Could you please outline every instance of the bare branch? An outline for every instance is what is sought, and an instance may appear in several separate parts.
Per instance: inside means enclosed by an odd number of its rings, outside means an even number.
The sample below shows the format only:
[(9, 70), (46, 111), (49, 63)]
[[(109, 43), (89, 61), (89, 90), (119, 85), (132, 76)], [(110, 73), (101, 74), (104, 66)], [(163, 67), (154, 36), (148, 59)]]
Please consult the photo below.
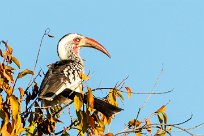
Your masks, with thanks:
[[(50, 38), (49, 34), (50, 36), (49, 31), (50, 33), (50, 28), (47, 28), (44, 33), (42, 37), (41, 38), (41, 39), (38, 51), (36, 58), (36, 59), (33, 70), (34, 74), (37, 66), (37, 65), (40, 53), (43, 41), (45, 36), (49, 36)], [(33, 80), (34, 75), (32, 75), (26, 89), (28, 89), (32, 83), (32, 78)]]
[[(152, 91), (151, 92), (153, 93), (158, 84), (159, 81), (163, 72), (163, 66), (162, 64), (162, 69), (160, 71), (159, 75), (158, 75), (154, 84), (152, 88)], [(144, 104), (140, 107), (136, 116), (136, 120), (138, 120), (139, 115), (141, 111), (144, 107), (145, 105), (149, 100), (153, 94), (149, 94), (149, 95), (145, 100), (143, 103)]]

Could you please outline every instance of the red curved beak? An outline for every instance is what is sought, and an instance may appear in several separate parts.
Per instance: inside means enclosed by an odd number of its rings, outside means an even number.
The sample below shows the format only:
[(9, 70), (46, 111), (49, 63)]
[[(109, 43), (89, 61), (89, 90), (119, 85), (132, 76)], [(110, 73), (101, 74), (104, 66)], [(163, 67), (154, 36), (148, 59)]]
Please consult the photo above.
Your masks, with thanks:
[(78, 47), (90, 47), (98, 50), (105, 54), (110, 58), (110, 54), (109, 53), (102, 45), (93, 39), (86, 37), (82, 39), (81, 38), (80, 44), (79, 42)]

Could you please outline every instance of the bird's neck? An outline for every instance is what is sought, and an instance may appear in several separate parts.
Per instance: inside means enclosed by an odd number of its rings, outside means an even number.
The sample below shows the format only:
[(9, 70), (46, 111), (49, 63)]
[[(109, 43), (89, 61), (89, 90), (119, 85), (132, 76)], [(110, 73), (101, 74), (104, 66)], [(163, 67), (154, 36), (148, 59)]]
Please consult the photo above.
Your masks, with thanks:
[(83, 61), (80, 56), (75, 54), (72, 52), (67, 52), (63, 54), (62, 53), (58, 54), (60, 58), (60, 60), (69, 60), (73, 61), (77, 63), (79, 63), (83, 65)]

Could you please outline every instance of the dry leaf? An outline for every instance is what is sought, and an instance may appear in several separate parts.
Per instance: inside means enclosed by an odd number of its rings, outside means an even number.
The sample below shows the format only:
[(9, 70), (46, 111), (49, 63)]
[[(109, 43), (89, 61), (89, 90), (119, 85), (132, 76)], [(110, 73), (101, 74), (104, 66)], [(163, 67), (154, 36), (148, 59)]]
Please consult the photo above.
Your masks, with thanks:
[(18, 88), (20, 92), (20, 102), (21, 102), (24, 96), (25, 91), (24, 90), (24, 89), (20, 87), (21, 88)]
[(151, 135), (152, 133), (152, 131), (151, 124), (149, 119), (145, 119), (146, 125), (146, 129)]
[(108, 99), (109, 103), (115, 106), (119, 106), (118, 105), (116, 101), (116, 97), (117, 91), (113, 89), (110, 89), (108, 96)]
[(28, 74), (30, 74), (34, 75), (34, 72), (30, 70), (26, 69), (24, 71), (19, 73), (17, 78), (21, 78)]
[(17, 65), (20, 70), (21, 66), (21, 65), (17, 58), (16, 59), (13, 55), (12, 58), (11, 58), (13, 62)]
[(89, 116), (88, 115), (88, 119), (89, 125), (93, 128), (95, 128), (95, 122), (93, 117)]
[(94, 108), (94, 96), (93, 96), (91, 88), (87, 87), (89, 88), (87, 88), (88, 90), (87, 98), (88, 106), (89, 111), (92, 111)]
[(166, 108), (166, 105), (164, 105), (160, 107), (155, 113), (165, 112)]
[(90, 77), (86, 75), (82, 72), (80, 74), (80, 78), (85, 81), (89, 80), (90, 78)]
[(129, 100), (130, 99), (132, 92), (130, 88), (129, 87), (125, 87), (127, 91), (128, 95)]
[(109, 132), (110, 133), (105, 134), (105, 136), (114, 136), (114, 134)]

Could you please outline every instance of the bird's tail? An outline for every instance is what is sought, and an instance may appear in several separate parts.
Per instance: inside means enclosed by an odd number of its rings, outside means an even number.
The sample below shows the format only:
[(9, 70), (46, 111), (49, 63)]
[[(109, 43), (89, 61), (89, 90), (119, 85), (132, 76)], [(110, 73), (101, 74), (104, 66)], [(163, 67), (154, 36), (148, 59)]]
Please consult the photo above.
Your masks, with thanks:
[(111, 116), (116, 114), (120, 112), (122, 110), (124, 110), (120, 108), (110, 104), (102, 100), (95, 98), (94, 99), (94, 109), (95, 109), (103, 114), (107, 117), (111, 117)]
[[(124, 110), (120, 108), (110, 104), (102, 100), (95, 98), (94, 99), (94, 109), (95, 109), (103, 114), (107, 117), (112, 117), (110, 116), (114, 115), (118, 113), (122, 110)], [(64, 97), (69, 98), (69, 99), (74, 100), (75, 95), (80, 94), (79, 92), (76, 92), (69, 89), (65, 89), (62, 93), (58, 94), (61, 95)], [(84, 99), (84, 103), (87, 103), (87, 96), (85, 95)]]

